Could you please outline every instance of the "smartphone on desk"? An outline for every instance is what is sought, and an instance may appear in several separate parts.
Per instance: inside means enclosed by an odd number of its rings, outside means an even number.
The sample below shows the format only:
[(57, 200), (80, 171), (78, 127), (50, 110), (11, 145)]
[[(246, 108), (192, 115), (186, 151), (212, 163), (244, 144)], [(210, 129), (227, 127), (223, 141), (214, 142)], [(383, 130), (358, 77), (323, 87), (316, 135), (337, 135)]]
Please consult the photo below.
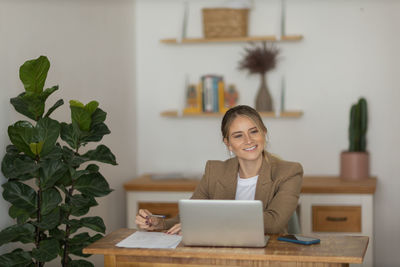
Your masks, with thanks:
[(303, 236), (299, 235), (285, 235), (277, 238), (277, 240), (282, 241), (291, 242), (299, 244), (308, 245), (320, 243), (320, 239), (316, 238)]

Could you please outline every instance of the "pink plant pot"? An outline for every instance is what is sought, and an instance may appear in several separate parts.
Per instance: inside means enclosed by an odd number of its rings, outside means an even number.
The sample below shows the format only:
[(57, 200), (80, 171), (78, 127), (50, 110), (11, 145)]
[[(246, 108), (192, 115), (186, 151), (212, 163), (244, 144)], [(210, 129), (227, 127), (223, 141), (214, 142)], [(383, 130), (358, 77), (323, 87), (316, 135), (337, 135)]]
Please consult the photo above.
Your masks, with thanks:
[(341, 152), (340, 169), (340, 179), (350, 181), (355, 181), (364, 180), (369, 178), (369, 152)]

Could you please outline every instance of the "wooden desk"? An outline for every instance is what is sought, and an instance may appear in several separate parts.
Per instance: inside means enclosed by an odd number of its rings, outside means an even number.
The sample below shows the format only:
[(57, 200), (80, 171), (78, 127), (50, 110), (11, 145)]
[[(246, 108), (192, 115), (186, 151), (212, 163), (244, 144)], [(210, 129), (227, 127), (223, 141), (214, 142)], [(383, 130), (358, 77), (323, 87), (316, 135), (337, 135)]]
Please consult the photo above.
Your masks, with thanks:
[[(352, 181), (343, 181), (339, 177), (329, 176), (304, 176), (299, 204), (300, 208), (299, 214), (302, 233), (306, 235), (339, 234), (350, 234), (358, 236), (360, 235), (369, 237), (369, 247), (362, 267), (373, 267), (373, 262), (374, 237), (373, 230), (373, 198), (376, 188), (377, 180), (375, 176), (365, 180), (356, 182)], [(157, 213), (164, 214), (168, 216), (175, 216), (178, 212), (177, 203), (179, 199), (189, 198), (199, 182), (197, 179), (176, 179), (152, 180), (150, 175), (143, 175), (123, 184), (127, 194), (127, 228), (135, 228), (135, 217), (139, 208), (145, 208)], [(327, 221), (326, 218), (339, 218), (342, 220)]]
[(276, 235), (271, 236), (266, 248), (237, 248), (215, 247), (185, 247), (181, 244), (175, 249), (141, 249), (119, 248), (114, 245), (136, 231), (132, 229), (119, 229), (94, 243), (83, 250), (83, 253), (90, 254), (103, 254), (105, 266), (114, 267), (127, 267), (138, 266), (142, 267), (157, 266), (170, 267), (178, 265), (189, 266), (269, 266), (274, 267), (278, 266), (315, 267), (331, 267), (348, 266), (349, 263), (362, 263), (369, 241), (368, 237), (362, 236), (322, 236), (320, 244), (305, 246), (286, 242), (278, 241)]

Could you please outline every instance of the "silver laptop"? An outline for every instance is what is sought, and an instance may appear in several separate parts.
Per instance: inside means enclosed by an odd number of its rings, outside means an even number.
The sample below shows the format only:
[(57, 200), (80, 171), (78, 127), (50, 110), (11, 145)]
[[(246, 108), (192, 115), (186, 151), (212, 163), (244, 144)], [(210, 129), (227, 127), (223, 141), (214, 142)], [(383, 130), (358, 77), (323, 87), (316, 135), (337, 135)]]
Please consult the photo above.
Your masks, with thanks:
[(179, 209), (183, 239), (183, 244), (189, 246), (217, 246), (240, 247), (265, 247), (268, 241), (269, 237), (264, 235), (263, 213), (262, 202), (258, 200), (179, 200)]

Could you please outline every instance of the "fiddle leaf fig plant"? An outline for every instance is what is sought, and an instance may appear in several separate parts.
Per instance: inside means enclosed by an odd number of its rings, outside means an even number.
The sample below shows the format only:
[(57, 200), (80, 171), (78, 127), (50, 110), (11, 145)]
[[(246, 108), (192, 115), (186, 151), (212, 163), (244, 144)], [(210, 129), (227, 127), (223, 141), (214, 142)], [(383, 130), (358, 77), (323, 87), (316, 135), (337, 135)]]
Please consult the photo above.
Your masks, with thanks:
[[(72, 255), (83, 257), (91, 256), (81, 252), (83, 248), (102, 237), (105, 232), (105, 224), (100, 216), (83, 217), (91, 207), (98, 205), (96, 198), (108, 195), (112, 190), (106, 180), (99, 171), (99, 166), (92, 162), (98, 162), (116, 165), (116, 158), (107, 146), (101, 144), (91, 150), (81, 151), (87, 143), (101, 141), (104, 135), (110, 134), (110, 131), (104, 122), (107, 114), (100, 108), (98, 102), (92, 101), (85, 105), (77, 100), (70, 100), (71, 123), (59, 122), (49, 116), (64, 103), (63, 99), (59, 100), (45, 112), (47, 98), (60, 88), (56, 86), (44, 89), (45, 83), (50, 66), (49, 60), (44, 55), (39, 58), (27, 61), (21, 66), (19, 72), (25, 91), (10, 100), (16, 111), (30, 119), (18, 121), (7, 128), (11, 144), (7, 146), (5, 155), (1, 164), (1, 170), (7, 180), (3, 185), (3, 198), (10, 203), (9, 216), (15, 219), (16, 223), (0, 231), (0, 246), (13, 242), (20, 242), (26, 245), (0, 256), (0, 266), (40, 266), (59, 257), (62, 266), (93, 266), (91, 262), (81, 259), (71, 259)], [(97, 234), (88, 234), (88, 228)]]

